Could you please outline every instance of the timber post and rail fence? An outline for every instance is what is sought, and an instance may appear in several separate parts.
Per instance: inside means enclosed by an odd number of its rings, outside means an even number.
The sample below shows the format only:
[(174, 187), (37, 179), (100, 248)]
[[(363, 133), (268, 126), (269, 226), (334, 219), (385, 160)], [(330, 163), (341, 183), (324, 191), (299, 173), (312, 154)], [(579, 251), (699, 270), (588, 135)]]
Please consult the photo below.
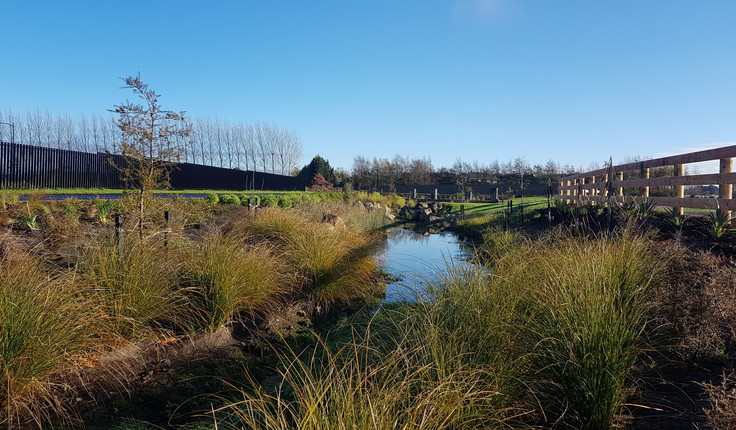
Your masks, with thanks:
[[(671, 207), (679, 214), (683, 214), (684, 208), (695, 209), (722, 209), (729, 218), (732, 211), (736, 211), (736, 201), (733, 197), (733, 185), (736, 181), (736, 175), (733, 171), (733, 159), (736, 155), (736, 145), (618, 165), (561, 178), (558, 188), (558, 198), (568, 203), (583, 204), (596, 202), (605, 203), (627, 203), (641, 199), (658, 206)], [(718, 198), (685, 197), (685, 186), (718, 185), (719, 193)], [(705, 162), (719, 160), (719, 173), (687, 175), (685, 168), (686, 164)], [(671, 196), (649, 196), (652, 187), (666, 187), (672, 190)], [(650, 177), (653, 168), (672, 168), (673, 175), (658, 177)]]

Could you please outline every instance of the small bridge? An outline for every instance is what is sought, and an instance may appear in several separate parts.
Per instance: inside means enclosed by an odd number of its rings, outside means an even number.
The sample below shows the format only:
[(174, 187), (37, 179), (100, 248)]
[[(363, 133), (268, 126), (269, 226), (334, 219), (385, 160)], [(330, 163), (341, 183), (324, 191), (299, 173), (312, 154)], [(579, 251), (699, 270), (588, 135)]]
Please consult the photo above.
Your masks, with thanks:
[[(635, 199), (644, 199), (658, 206), (669, 206), (682, 215), (684, 208), (699, 209), (723, 209), (730, 217), (731, 211), (736, 211), (736, 202), (733, 198), (733, 185), (736, 181), (732, 160), (736, 155), (736, 145), (614, 166), (561, 178), (558, 189), (559, 198), (569, 203), (583, 204), (588, 202), (617, 203), (631, 202)], [(685, 165), (692, 163), (698, 163), (714, 160), (719, 162), (719, 173), (709, 174), (686, 175)], [(718, 185), (719, 193), (718, 198), (685, 197), (685, 186)], [(650, 195), (650, 190), (656, 187), (658, 191), (664, 189), (665, 195)], [(667, 172), (667, 176), (650, 177), (654, 168), (658, 173)]]

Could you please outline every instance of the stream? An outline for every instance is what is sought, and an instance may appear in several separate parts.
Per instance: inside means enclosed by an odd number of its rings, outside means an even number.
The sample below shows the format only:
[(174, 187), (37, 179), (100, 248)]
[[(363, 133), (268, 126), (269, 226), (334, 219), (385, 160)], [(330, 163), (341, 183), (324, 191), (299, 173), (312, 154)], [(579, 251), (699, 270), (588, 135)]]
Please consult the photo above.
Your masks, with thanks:
[(446, 271), (448, 265), (456, 265), (469, 264), (470, 251), (464, 243), (460, 241), (454, 232), (443, 231), (426, 236), (404, 228), (390, 228), (388, 232), (387, 242), (384, 248), (377, 256), (382, 268), (393, 278), (398, 278), (387, 284), (384, 303), (391, 303), (405, 301), (416, 301), (431, 282), (437, 279), (438, 275)]

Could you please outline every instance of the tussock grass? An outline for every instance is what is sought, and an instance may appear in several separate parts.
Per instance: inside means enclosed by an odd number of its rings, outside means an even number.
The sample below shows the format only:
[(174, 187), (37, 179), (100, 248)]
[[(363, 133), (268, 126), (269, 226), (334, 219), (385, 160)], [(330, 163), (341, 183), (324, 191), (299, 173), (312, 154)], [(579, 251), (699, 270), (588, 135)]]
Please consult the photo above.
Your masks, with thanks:
[(568, 242), (565, 246), (547, 250), (547, 258), (537, 260), (538, 268), (547, 274), (534, 291), (538, 308), (531, 334), (536, 343), (531, 359), (536, 369), (533, 386), (549, 420), (558, 421), (566, 427), (591, 429), (610, 428), (633, 386), (631, 375), (633, 365), (641, 350), (645, 346), (643, 333), (648, 321), (647, 291), (656, 271), (655, 259), (646, 240), (630, 236), (614, 240), (579, 240)]
[(348, 229), (366, 233), (373, 232), (380, 229), (388, 224), (390, 220), (385, 215), (385, 210), (376, 210), (370, 211), (366, 210), (364, 206), (356, 202), (352, 204), (329, 202), (321, 202), (299, 207), (296, 211), (307, 219), (314, 222), (321, 222), (322, 218), (325, 214), (332, 214), (340, 216)]
[(94, 320), (88, 307), (83, 306), (75, 293), (70, 277), (49, 277), (37, 260), (16, 250), (0, 255), (0, 405), (0, 424), (8, 428), (42, 427), (52, 415), (58, 415), (64, 413), (64, 407), (58, 401), (47, 378), (63, 369), (69, 356), (88, 345), (87, 332)]
[(536, 409), (535, 422), (546, 427), (586, 429), (611, 428), (633, 386), (632, 367), (645, 343), (644, 332), (649, 318), (648, 289), (656, 270), (655, 256), (647, 239), (628, 235), (613, 239), (595, 239), (575, 238), (529, 241), (499, 233), (489, 242), (491, 271), (466, 266), (457, 266), (432, 289), (426, 303), (420, 303), (410, 315), (423, 326), (417, 333), (435, 350), (435, 356), (462, 356), (494, 374), (496, 391), (504, 393), (507, 403), (520, 402), (530, 409)]
[(186, 297), (180, 286), (179, 265), (158, 243), (152, 240), (141, 240), (132, 234), (125, 242), (122, 250), (117, 247), (112, 238), (103, 238), (99, 243), (91, 245), (82, 254), (79, 264), (81, 278), (93, 301), (98, 301), (107, 318), (110, 332), (129, 340), (140, 340), (150, 328), (174, 323), (179, 325), (184, 324), (187, 318)]
[(462, 366), (450, 369), (427, 360), (421, 345), (409, 339), (386, 354), (376, 355), (372, 343), (355, 340), (333, 352), (325, 343), (320, 343), (314, 352), (298, 355), (292, 351), (290, 356), (282, 356), (283, 367), (280, 371), (280, 382), (273, 392), (254, 383), (250, 390), (241, 390), (242, 400), (230, 403), (213, 412), (218, 428), (270, 429), (422, 429), (495, 428), (505, 427), (502, 413), (493, 407), (493, 399), (498, 393), (486, 390), (483, 370)]
[(269, 245), (248, 243), (248, 241), (231, 236), (217, 234), (204, 239), (201, 244), (186, 251), (184, 255), (186, 264), (185, 275), (186, 283), (191, 288), (192, 304), (203, 319), (207, 329), (215, 330), (221, 327), (236, 313), (250, 311), (270, 301), (275, 300), (290, 289), (290, 278), (283, 272), (281, 261)]
[(361, 233), (349, 228), (340, 228), (327, 223), (317, 222), (296, 211), (265, 210), (254, 217), (245, 219), (234, 227), (233, 232), (242, 232), (248, 236), (252, 242), (267, 241), (274, 244), (276, 252), (280, 253), (288, 267), (301, 281), (301, 292), (309, 298), (325, 305), (376, 294), (376, 262), (369, 257), (371, 240), (370, 234)]

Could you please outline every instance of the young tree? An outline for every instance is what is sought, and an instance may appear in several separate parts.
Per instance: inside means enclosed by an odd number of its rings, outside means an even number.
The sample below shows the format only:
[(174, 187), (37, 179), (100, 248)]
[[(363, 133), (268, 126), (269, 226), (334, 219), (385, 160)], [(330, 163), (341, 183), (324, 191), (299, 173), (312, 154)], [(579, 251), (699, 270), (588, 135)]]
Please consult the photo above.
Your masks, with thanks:
[(131, 89), (144, 103), (138, 104), (127, 101), (121, 105), (117, 105), (110, 111), (118, 115), (115, 123), (122, 134), (116, 148), (126, 161), (125, 166), (118, 166), (126, 180), (139, 190), (139, 228), (142, 229), (147, 198), (154, 189), (169, 188), (169, 172), (180, 159), (185, 149), (182, 143), (188, 140), (174, 138), (188, 136), (191, 132), (184, 113), (164, 110), (158, 102), (159, 95), (146, 84), (141, 81), (140, 74), (122, 79), (126, 85), (122, 89)]

